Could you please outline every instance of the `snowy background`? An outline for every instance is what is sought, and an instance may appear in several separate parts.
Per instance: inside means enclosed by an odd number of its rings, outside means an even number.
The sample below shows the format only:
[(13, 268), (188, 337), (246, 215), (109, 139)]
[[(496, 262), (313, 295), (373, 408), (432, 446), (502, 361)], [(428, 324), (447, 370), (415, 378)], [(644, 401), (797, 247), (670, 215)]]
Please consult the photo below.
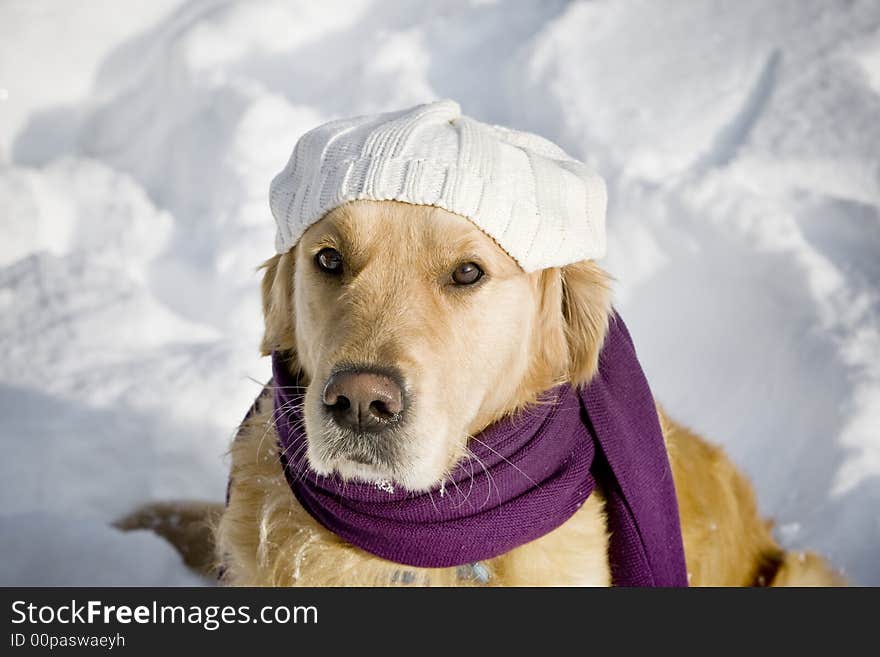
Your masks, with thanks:
[(788, 547), (816, 547), (858, 583), (880, 585), (880, 4), (877, 0), (502, 2), (437, 1), (129, 2), (3, 0), (0, 14), (0, 584), (201, 584), (162, 541), (146, 533), (121, 534), (108, 524), (144, 501), (190, 498), (222, 500), (228, 464), (223, 456), (232, 432), (270, 370), (257, 353), (260, 319), (256, 266), (274, 250), (266, 189), (302, 132), (324, 120), (452, 97), (473, 117), (542, 133), (598, 167), (610, 184), (608, 269), (617, 277), (617, 304), (627, 320), (655, 392), (672, 414), (725, 446), (757, 486), (762, 511), (776, 519), (778, 536)]

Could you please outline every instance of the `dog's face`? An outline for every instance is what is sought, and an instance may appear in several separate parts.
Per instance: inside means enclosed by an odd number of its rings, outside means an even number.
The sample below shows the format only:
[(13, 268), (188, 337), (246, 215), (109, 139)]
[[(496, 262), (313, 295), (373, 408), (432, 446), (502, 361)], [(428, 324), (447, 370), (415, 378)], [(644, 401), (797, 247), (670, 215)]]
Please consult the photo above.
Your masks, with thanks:
[(496, 420), (535, 400), (541, 392), (565, 380), (582, 383), (592, 376), (607, 325), (610, 299), (604, 274), (590, 263), (526, 274), (510, 256), (467, 219), (438, 208), (391, 202), (352, 202), (334, 210), (308, 229), (292, 252), (269, 260), (263, 286), (266, 327), (263, 350), (288, 350), (307, 385), (303, 412), (308, 442), (307, 456), (310, 466), (321, 475), (337, 471), (343, 478), (393, 483), (413, 491), (435, 486), (467, 451), (469, 437)]

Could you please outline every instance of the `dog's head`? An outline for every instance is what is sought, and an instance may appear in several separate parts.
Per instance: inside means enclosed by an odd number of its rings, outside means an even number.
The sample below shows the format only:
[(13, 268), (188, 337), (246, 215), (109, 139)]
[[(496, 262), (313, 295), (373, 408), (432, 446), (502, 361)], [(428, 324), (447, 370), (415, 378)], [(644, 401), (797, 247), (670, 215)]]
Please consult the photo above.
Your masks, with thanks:
[(467, 452), (468, 437), (539, 398), (542, 392), (561, 382), (583, 384), (595, 374), (611, 308), (607, 276), (591, 261), (527, 274), (490, 238), (467, 219), (438, 208), (393, 202), (357, 201), (338, 207), (309, 228), (291, 251), (268, 260), (263, 281), (265, 328), (262, 352), (285, 351), (307, 389), (303, 411), (308, 441), (307, 460), (315, 472), (368, 481), (391, 481), (409, 490), (424, 490), (436, 485)]

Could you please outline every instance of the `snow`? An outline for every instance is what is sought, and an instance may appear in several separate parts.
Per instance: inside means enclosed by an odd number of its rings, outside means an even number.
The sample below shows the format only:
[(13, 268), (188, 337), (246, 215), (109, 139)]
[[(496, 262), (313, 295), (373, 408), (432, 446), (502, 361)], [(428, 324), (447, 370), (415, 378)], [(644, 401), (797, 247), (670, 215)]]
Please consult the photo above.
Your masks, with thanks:
[(109, 527), (113, 519), (145, 502), (187, 497), (222, 500), (228, 440), (270, 369), (257, 353), (260, 325), (257, 265), (272, 253), (274, 232), (267, 201), (268, 181), (284, 164), (299, 133), (325, 120), (452, 96), (476, 118), (542, 133), (598, 168), (609, 182), (609, 256), (604, 263), (616, 278), (616, 303), (629, 324), (654, 391), (670, 413), (724, 446), (755, 482), (762, 510), (775, 519), (785, 546), (821, 550), (859, 584), (880, 584), (880, 70), (880, 5), (874, 0), (830, 4), (822, 0), (521, 2), (298, 1), (260, 2), (51, 2), (17, 0), (0, 7), (0, 432), (5, 455), (0, 464), (0, 584), (202, 584), (161, 540), (145, 532), (123, 534)]

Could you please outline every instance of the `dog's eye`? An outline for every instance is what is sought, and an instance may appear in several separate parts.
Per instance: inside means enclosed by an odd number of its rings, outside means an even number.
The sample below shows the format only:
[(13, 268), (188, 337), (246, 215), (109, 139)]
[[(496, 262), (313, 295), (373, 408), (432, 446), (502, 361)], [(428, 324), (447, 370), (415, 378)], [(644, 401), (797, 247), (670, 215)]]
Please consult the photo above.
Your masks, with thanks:
[(452, 274), (453, 282), (457, 285), (472, 285), (481, 279), (484, 273), (479, 266), (472, 262), (460, 264)]
[(341, 272), (343, 267), (343, 259), (341, 254), (336, 250), (332, 248), (324, 248), (315, 255), (315, 261), (318, 268), (327, 273), (333, 274), (337, 274)]

